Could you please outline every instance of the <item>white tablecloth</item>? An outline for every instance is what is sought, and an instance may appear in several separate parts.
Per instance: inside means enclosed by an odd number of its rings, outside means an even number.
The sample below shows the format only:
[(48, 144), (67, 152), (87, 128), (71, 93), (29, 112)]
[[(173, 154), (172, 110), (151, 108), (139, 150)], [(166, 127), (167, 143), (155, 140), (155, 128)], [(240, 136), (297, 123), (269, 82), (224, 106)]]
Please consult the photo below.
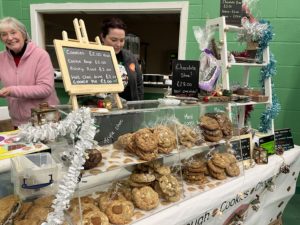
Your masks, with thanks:
[[(220, 225), (224, 224), (228, 217), (241, 208), (246, 206), (255, 199), (258, 194), (260, 202), (260, 208), (256, 211), (252, 209), (252, 203), (248, 209), (243, 224), (252, 225), (266, 225), (275, 220), (282, 215), (284, 208), (292, 196), (295, 192), (296, 183), (299, 172), (300, 160), (300, 146), (294, 146), (296, 148), (286, 151), (282, 157), (275, 155), (269, 157), (269, 163), (266, 165), (256, 165), (255, 167), (245, 171), (244, 176), (241, 176), (236, 179), (203, 193), (181, 202), (146, 218), (137, 221), (134, 225), (152, 225), (156, 224), (165, 225)], [(290, 172), (286, 174), (278, 172), (284, 160), (290, 167)], [(271, 185), (273, 192), (269, 187), (268, 182), (272, 180), (275, 185)]]

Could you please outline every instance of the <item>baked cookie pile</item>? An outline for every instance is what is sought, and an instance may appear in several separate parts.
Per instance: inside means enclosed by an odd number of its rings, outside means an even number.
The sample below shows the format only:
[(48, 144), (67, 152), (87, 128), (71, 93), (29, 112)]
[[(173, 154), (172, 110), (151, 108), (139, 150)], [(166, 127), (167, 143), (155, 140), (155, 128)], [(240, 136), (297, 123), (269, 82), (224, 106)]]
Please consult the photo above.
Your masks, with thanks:
[(20, 225), (26, 225), (30, 224), (31, 225), (36, 225), (40, 224), (45, 221), (49, 213), (53, 210), (51, 207), (54, 196), (50, 195), (52, 196), (46, 196), (39, 198), (32, 202), (23, 202), (20, 208), (20, 209), (15, 216), (13, 220), (13, 224)]
[(214, 153), (207, 163), (209, 174), (214, 178), (219, 180), (223, 180), (227, 178), (227, 176), (228, 176), (232, 177), (239, 176), (240, 172), (240, 170), (236, 160), (235, 156), (229, 153)]
[[(154, 189), (159, 198), (163, 199), (164, 201), (171, 202), (175, 202), (180, 200), (181, 194), (181, 190), (180, 185), (176, 177), (171, 174), (171, 170), (169, 166), (163, 165), (157, 161), (153, 161), (155, 162), (150, 162), (142, 164), (137, 165), (135, 171), (131, 175), (129, 179), (129, 184), (133, 187), (138, 188), (136, 187), (141, 187), (148, 186)], [(154, 193), (153, 197), (156, 196)]]
[(204, 159), (196, 158), (197, 159), (193, 158), (192, 159), (185, 161), (183, 165), (183, 175), (186, 182), (191, 183), (204, 184), (208, 182), (207, 177), (205, 176), (209, 174), (208, 172), (207, 163)]
[(202, 133), (205, 140), (211, 142), (217, 142), (221, 140), (222, 139), (230, 139), (232, 136), (233, 130), (233, 126), (230, 120), (226, 114), (224, 113), (206, 113), (205, 115), (200, 117), (199, 119), (200, 123), (200, 128), (202, 129), (203, 133)]
[(124, 149), (130, 153), (137, 155), (141, 159), (146, 161), (150, 161), (155, 159), (158, 157), (158, 153), (169, 154), (176, 146), (176, 138), (175, 133), (168, 127), (163, 125), (159, 125), (153, 128), (143, 128), (133, 133), (128, 133), (120, 136), (114, 144), (115, 149)]
[(175, 130), (176, 128), (177, 130), (178, 140), (179, 144), (184, 146), (188, 148), (191, 148), (196, 145), (196, 144), (199, 139), (199, 134), (197, 134), (197, 132), (190, 127), (182, 124), (176, 124)]

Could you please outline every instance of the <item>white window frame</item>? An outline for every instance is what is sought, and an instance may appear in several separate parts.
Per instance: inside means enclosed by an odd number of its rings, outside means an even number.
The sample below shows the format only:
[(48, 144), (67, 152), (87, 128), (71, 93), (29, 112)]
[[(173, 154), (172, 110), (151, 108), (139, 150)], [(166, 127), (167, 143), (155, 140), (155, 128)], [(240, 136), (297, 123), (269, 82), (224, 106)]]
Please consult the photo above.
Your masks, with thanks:
[(182, 1), (178, 2), (155, 2), (133, 3), (60, 3), (31, 4), (30, 7), (31, 31), (32, 40), (38, 45), (43, 48), (45, 48), (45, 40), (44, 23), (42, 15), (44, 13), (54, 13), (74, 13), (78, 12), (93, 13), (99, 13), (103, 12), (108, 13), (133, 14), (140, 13), (180, 13), (179, 43), (178, 46), (178, 59), (184, 60), (186, 51), (187, 30), (188, 18), (188, 13), (189, 1)]

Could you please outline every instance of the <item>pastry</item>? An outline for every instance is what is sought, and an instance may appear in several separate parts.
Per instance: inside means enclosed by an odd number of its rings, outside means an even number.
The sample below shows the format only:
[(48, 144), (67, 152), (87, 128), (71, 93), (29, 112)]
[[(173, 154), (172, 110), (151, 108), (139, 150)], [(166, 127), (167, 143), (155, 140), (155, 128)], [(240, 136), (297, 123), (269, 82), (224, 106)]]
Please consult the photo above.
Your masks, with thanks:
[(134, 134), (134, 139), (136, 146), (140, 151), (148, 153), (149, 152), (151, 153), (158, 150), (158, 139), (156, 135), (148, 128), (144, 128), (139, 130)]
[(179, 193), (179, 184), (177, 180), (174, 176), (170, 175), (166, 175), (161, 177), (160, 177), (158, 181), (159, 181), (159, 185), (163, 193), (168, 196), (174, 196)]
[(155, 176), (153, 174), (145, 173), (134, 173), (130, 175), (130, 179), (134, 182), (141, 183), (146, 183), (151, 182), (155, 180)]
[(176, 136), (173, 131), (169, 128), (167, 126), (159, 125), (160, 126), (156, 126), (153, 130), (153, 133), (157, 136), (158, 140), (158, 149), (159, 153), (169, 154), (176, 146)]
[(200, 127), (204, 129), (206, 129), (212, 131), (219, 129), (220, 129), (219, 122), (218, 124), (217, 120), (208, 116), (205, 115), (200, 117)]
[(227, 166), (225, 170), (227, 175), (231, 177), (234, 177), (239, 175), (240, 174), (240, 170), (238, 165), (236, 164), (238, 163), (233, 163), (232, 165), (231, 163), (228, 167)]
[(124, 200), (125, 202), (126, 198), (123, 195), (123, 194), (119, 192), (110, 191), (108, 192), (107, 192), (101, 195), (99, 199), (98, 205), (99, 205), (100, 210), (104, 212), (109, 204), (114, 201), (117, 200)]
[(38, 225), (40, 224), (39, 220), (33, 219), (22, 219), (24, 220), (19, 220), (14, 222), (14, 225)]
[(113, 144), (114, 148), (119, 149), (119, 150), (126, 149), (126, 148), (131, 140), (131, 138), (133, 134), (131, 133), (126, 133), (128, 134), (124, 134), (118, 137), (117, 141)]
[(102, 155), (100, 151), (96, 149), (89, 149), (87, 150), (86, 150), (88, 154), (87, 159), (86, 157), (86, 161), (83, 166), (85, 170), (91, 169), (95, 167), (100, 163), (102, 159)]
[(31, 207), (31, 208), (25, 217), (25, 219), (29, 219), (36, 220), (34, 219), (41, 221), (45, 221), (48, 215), (51, 211), (51, 209), (49, 208), (43, 207), (39, 205), (35, 205)]
[(105, 211), (106, 214), (109, 219), (110, 223), (116, 224), (119, 225), (127, 224), (132, 221), (131, 220), (131, 219), (134, 214), (134, 206), (132, 202), (125, 200), (114, 200), (108, 205)]
[(20, 208), (20, 209), (17, 214), (15, 218), (14, 217), (14, 221), (16, 221), (23, 220), (25, 217), (27, 213), (33, 205), (33, 203), (31, 202), (23, 202)]
[(155, 192), (152, 188), (148, 186), (145, 186), (141, 188), (134, 188), (132, 192), (133, 196), (133, 201), (136, 207), (147, 211), (153, 209), (157, 207), (159, 203), (159, 200), (158, 193)]
[(78, 224), (82, 225), (109, 225), (109, 220), (105, 213), (104, 213), (99, 210), (92, 210), (94, 211), (90, 211), (83, 215), (82, 221), (83, 222)]
[(54, 196), (52, 195), (46, 195), (48, 196), (43, 196), (39, 198), (38, 198), (34, 201), (34, 205), (37, 205), (41, 207), (47, 207), (45, 208), (49, 207), (47, 208), (51, 207), (52, 203), (54, 199)]
[(20, 208), (21, 205), (19, 197), (16, 195), (10, 195), (0, 199), (0, 224), (4, 224), (8, 221), (12, 220), (12, 219), (16, 214)]

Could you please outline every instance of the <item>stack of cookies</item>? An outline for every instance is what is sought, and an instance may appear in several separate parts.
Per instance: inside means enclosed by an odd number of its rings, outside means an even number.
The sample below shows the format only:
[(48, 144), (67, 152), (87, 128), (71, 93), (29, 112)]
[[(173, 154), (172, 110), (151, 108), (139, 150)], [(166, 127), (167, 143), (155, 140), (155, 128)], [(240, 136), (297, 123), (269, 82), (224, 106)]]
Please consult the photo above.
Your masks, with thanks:
[(224, 139), (230, 139), (232, 137), (233, 131), (233, 125), (231, 121), (228, 117), (226, 113), (207, 113), (206, 115), (210, 117), (215, 119), (218, 123), (221, 129), (223, 136)]
[(239, 175), (240, 174), (240, 170), (236, 160), (235, 156), (229, 153), (214, 153), (207, 163), (209, 174), (214, 178), (219, 180), (223, 180), (227, 178), (227, 175), (231, 177), (234, 177)]
[(224, 138), (225, 139), (230, 139), (232, 136), (233, 127), (231, 122), (230, 120), (225, 113), (208, 113), (203, 116), (200, 117), (200, 126), (203, 132), (204, 133), (202, 133), (206, 141), (213, 142), (217, 142)]
[(33, 202), (29, 202), (23, 203), (19, 212), (14, 219), (14, 224), (20, 224), (18, 225), (25, 224), (40, 224), (45, 221), (48, 215), (53, 209), (51, 207), (53, 199), (54, 201), (54, 196), (50, 195), (48, 196), (44, 196), (37, 199)]
[(157, 126), (156, 126), (152, 129), (154, 134), (157, 136), (158, 140), (158, 152), (164, 154), (169, 154), (175, 147), (176, 149), (176, 136), (174, 132), (168, 127), (164, 125), (159, 125)]
[[(129, 180), (130, 185), (135, 186), (138, 180), (134, 178), (143, 174), (145, 174), (142, 176), (144, 176), (152, 180), (151, 182), (140, 182), (139, 184), (143, 185), (150, 184), (147, 186), (151, 186), (154, 188), (155, 192), (157, 192), (159, 197), (169, 202), (175, 202), (179, 200), (180, 200), (181, 195), (180, 186), (178, 181), (176, 177), (175, 177), (171, 174), (171, 170), (169, 166), (163, 165), (160, 162), (156, 161), (146, 163), (137, 165), (135, 171), (130, 177), (130, 182)], [(135, 181), (134, 183), (132, 182), (133, 178)], [(154, 176), (154, 180), (153, 178), (152, 176)], [(143, 181), (145, 181), (144, 178)], [(154, 195), (156, 194), (151, 194)]]
[(200, 117), (200, 126), (203, 132), (202, 134), (203, 134), (205, 140), (211, 142), (216, 142), (220, 141), (223, 137), (223, 135), (219, 124), (215, 119), (210, 117), (206, 115)]
[(185, 125), (179, 124), (176, 125), (176, 126), (178, 138), (179, 145), (180, 144), (188, 148), (194, 147), (199, 138), (199, 136), (196, 131), (192, 129), (192, 128)]
[(209, 174), (208, 173), (207, 162), (203, 159), (195, 159), (191, 158), (184, 163), (183, 170), (184, 179), (188, 182), (191, 183), (203, 184), (208, 182), (207, 178), (204, 176)]
[(176, 136), (174, 132), (168, 127), (164, 125), (159, 125), (153, 128), (146, 128), (140, 129), (134, 133), (128, 133), (120, 136), (114, 144), (115, 149), (124, 149), (127, 151), (136, 155), (141, 159), (146, 161), (150, 161), (158, 157), (158, 153), (169, 154), (176, 146)]
[(129, 152), (136, 155), (141, 159), (146, 161), (150, 161), (158, 157), (158, 140), (159, 142), (157, 135), (153, 133), (153, 130), (149, 128), (143, 128), (131, 134), (125, 134), (119, 137), (115, 144), (114, 143), (114, 147), (120, 149), (124, 149)]

